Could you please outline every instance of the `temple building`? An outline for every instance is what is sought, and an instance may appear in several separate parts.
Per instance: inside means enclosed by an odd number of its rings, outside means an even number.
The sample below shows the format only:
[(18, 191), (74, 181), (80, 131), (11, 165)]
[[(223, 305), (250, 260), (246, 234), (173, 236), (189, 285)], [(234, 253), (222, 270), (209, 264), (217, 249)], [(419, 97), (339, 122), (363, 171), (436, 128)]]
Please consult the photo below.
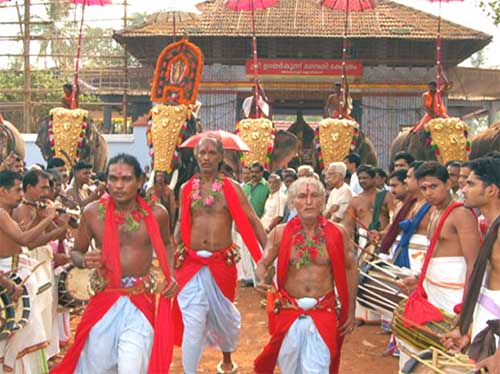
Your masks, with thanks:
[[(392, 1), (385, 0), (378, 3), (376, 9), (351, 13), (348, 19), (348, 77), (353, 104), (353, 115), (376, 146), (380, 166), (388, 166), (388, 147), (401, 128), (414, 125), (423, 115), (421, 96), (429, 80), (435, 79), (437, 17)], [(276, 7), (256, 12), (256, 23), (259, 64), (259, 77), (272, 106), (273, 118), (279, 128), (286, 128), (294, 122), (300, 111), (306, 122), (313, 123), (322, 119), (324, 103), (333, 86), (340, 78), (341, 54), (344, 26), (344, 12), (321, 7), (311, 0), (281, 0)], [(247, 12), (236, 12), (224, 7), (224, 0), (209, 0), (199, 5), (202, 15), (195, 19), (177, 25), (177, 34), (188, 34), (190, 41), (199, 46), (203, 53), (205, 62), (199, 99), (202, 103), (201, 118), (205, 129), (224, 129), (232, 131), (239, 117), (243, 100), (250, 95), (253, 84), (251, 37), (251, 14)], [(453, 86), (449, 93), (447, 105), (449, 114), (462, 117), (487, 113), (494, 119), (500, 106), (500, 72), (496, 70), (462, 68), (457, 65), (487, 45), (492, 39), (490, 35), (444, 20), (441, 25), (442, 41), (442, 63), (446, 74)], [(149, 17), (144, 25), (115, 32), (114, 39), (126, 47), (129, 53), (141, 63), (142, 67), (131, 71), (129, 97), (134, 117), (146, 113), (151, 104), (149, 98), (155, 62), (162, 49), (173, 41), (173, 24), (159, 12)]]

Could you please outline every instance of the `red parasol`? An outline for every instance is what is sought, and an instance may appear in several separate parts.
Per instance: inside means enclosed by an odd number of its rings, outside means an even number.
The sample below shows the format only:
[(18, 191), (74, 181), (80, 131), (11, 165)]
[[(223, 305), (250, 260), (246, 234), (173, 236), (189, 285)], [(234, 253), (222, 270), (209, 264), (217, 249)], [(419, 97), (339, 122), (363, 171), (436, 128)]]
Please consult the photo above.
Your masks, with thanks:
[(75, 65), (74, 78), (74, 87), (72, 95), (71, 109), (76, 109), (76, 98), (75, 96), (77, 91), (78, 81), (78, 75), (80, 58), (81, 54), (82, 38), (83, 32), (84, 12), (86, 6), (98, 5), (102, 6), (106, 5), (111, 4), (112, 0), (66, 0), (73, 4), (82, 4), (82, 13), (78, 40), (77, 53)]
[(258, 86), (258, 65), (257, 46), (255, 22), (255, 11), (269, 8), (277, 4), (280, 0), (225, 0), (224, 5), (228, 8), (237, 11), (252, 11), (252, 39), (253, 59), (254, 81), (254, 94), (255, 112), (257, 119), (259, 116), (259, 107), (258, 103), (259, 99)]
[(212, 137), (216, 138), (221, 141), (223, 145), (225, 150), (233, 150), (243, 152), (248, 152), (251, 150), (248, 146), (238, 135), (228, 132), (221, 130), (214, 131), (206, 131), (192, 136), (184, 142), (178, 147), (183, 148), (195, 148), (201, 139), (207, 137)]
[[(348, 16), (350, 11), (362, 11), (375, 8), (377, 0), (319, 0), (319, 3), (323, 6), (331, 8), (331, 9), (344, 10), (345, 14), (344, 33), (343, 37), (342, 58), (342, 84), (341, 88), (342, 94), (341, 93), (342, 101), (346, 99), (344, 93), (345, 88), (343, 84), (346, 78), (346, 69), (345, 71), (347, 56), (347, 45), (348, 23)], [(341, 102), (341, 106), (343, 106), (345, 102)]]

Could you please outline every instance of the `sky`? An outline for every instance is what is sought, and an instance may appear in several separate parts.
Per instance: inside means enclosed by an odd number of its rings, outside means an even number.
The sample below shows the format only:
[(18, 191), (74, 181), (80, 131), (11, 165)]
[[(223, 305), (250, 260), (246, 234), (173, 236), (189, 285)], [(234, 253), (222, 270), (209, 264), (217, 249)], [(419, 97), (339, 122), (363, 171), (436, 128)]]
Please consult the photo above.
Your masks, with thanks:
[[(448, 3), (442, 3), (441, 8), (441, 13), (442, 17), (459, 24), (488, 33), (494, 37), (493, 41), (486, 49), (484, 67), (495, 67), (500, 68), (500, 27), (495, 27), (491, 19), (478, 7), (479, 0), (467, 0), (463, 1), (455, 1)], [(122, 15), (123, 9), (121, 5), (109, 5), (104, 7), (94, 6), (86, 8), (86, 17), (89, 21), (90, 25), (95, 26), (96, 22), (91, 20), (118, 18)], [(162, 0), (128, 0), (129, 5), (128, 10), (129, 15), (135, 12), (143, 12), (152, 13), (156, 11), (162, 10)], [(431, 2), (424, 0), (394, 0), (400, 3), (409, 6), (437, 15), (439, 7), (438, 2)], [(17, 14), (14, 8), (2, 8), (0, 5), (0, 21), (13, 21), (17, 20)], [(0, 39), (0, 51), (15, 51), (22, 47), (19, 43), (13, 43)], [(19, 29), (19, 25), (11, 25), (7, 26), (2, 26), (4, 36), (7, 32), (11, 34), (15, 33)], [(120, 23), (103, 21), (101, 24), (118, 29), (122, 28)], [(6, 63), (6, 59), (0, 57), (0, 68), (5, 67)], [(33, 7), (33, 13), (40, 12), (40, 7)], [(461, 65), (468, 66), (467, 62)], [(314, 1), (312, 0), (301, 0), (304, 1)], [(186, 0), (176, 0), (179, 1), (188, 1)], [(11, 0), (11, 4), (15, 0)], [(18, 0), (20, 4), (23, 2)]]

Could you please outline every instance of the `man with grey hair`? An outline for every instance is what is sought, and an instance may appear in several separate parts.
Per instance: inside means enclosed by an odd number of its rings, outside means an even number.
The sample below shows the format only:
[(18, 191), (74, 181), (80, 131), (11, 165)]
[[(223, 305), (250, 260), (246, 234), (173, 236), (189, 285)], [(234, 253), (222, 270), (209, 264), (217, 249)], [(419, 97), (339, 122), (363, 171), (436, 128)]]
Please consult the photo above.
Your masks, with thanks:
[(314, 175), (314, 170), (312, 166), (310, 165), (300, 165), (297, 170), (297, 172), (298, 178), (305, 177), (313, 177)]
[(268, 179), (269, 186), (270, 190), (270, 194), (266, 201), (264, 209), (264, 214), (261, 219), (261, 221), (267, 233), (269, 233), (276, 225), (280, 223), (283, 217), (286, 204), (286, 196), (282, 189), (282, 184), (280, 176), (277, 174), (271, 174)]
[(335, 222), (341, 222), (343, 218), (352, 197), (352, 191), (349, 185), (344, 182), (347, 170), (346, 165), (342, 162), (331, 162), (325, 172), (325, 181), (328, 187), (332, 188), (326, 206), (324, 213), (325, 218)]
[(354, 311), (357, 283), (357, 274), (356, 263), (349, 237), (342, 229), (325, 219), (321, 214), (325, 205), (325, 191), (320, 181), (310, 177), (302, 177), (292, 184), (287, 197), (297, 210), (297, 216), (286, 224), (282, 224), (273, 229), (269, 235), (264, 254), (256, 269), (257, 280), (264, 282), (268, 279), (268, 272), (276, 260), (277, 281), (274, 286), (260, 282), (259, 288), (268, 291), (268, 300), (275, 300), (268, 310), (271, 338), (270, 342), (254, 362), (254, 371), (259, 374), (272, 373), (277, 362), (282, 373), (338, 373), (340, 353), (344, 335), (352, 332), (354, 328)]

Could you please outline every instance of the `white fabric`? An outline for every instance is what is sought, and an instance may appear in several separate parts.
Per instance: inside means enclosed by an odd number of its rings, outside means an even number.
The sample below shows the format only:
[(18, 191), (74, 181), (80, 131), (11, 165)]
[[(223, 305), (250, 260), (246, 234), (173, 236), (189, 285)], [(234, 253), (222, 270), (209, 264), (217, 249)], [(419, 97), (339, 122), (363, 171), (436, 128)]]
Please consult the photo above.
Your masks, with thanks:
[(80, 355), (75, 374), (146, 374), (148, 367), (154, 332), (149, 322), (141, 311), (125, 296), (121, 296), (98, 323), (92, 327), (84, 347)]
[[(464, 257), (439, 257), (431, 259), (425, 279), (423, 283), (424, 288), (427, 293), (429, 302), (435, 306), (451, 314), (455, 314), (453, 310), (454, 306), (462, 302), (463, 292), (467, 267)], [(457, 288), (448, 286), (447, 284), (453, 285), (457, 285)], [(439, 282), (441, 285), (434, 284)]]
[(344, 216), (349, 204), (353, 194), (350, 187), (345, 182), (341, 187), (332, 189), (329, 196), (326, 206), (326, 212), (334, 205), (338, 205), (339, 209), (332, 215), (339, 219), (342, 220)]
[(242, 237), (236, 229), (233, 223), (233, 228), (232, 235), (233, 241), (240, 249), (240, 261), (236, 264), (237, 268), (237, 274), (238, 280), (243, 280), (247, 281), (249, 280), (253, 280), (255, 285), (255, 271), (254, 273), (255, 266), (251, 255), (243, 241)]
[[(47, 338), (44, 332), (41, 315), (36, 294), (38, 289), (36, 274), (30, 275), (32, 269), (38, 262), (23, 255), (19, 255), (18, 268), (16, 272), (23, 280), (30, 276), (25, 284), (28, 291), (31, 309), (29, 318), (27, 324), (8, 338), (0, 341), (0, 357), (3, 362), (4, 368), (12, 368), (14, 373), (19, 374), (38, 374), (46, 372), (47, 365), (44, 348), (47, 342)], [(12, 258), (9, 257), (0, 259), (0, 270), (7, 272), (11, 271), (12, 267)], [(24, 351), (30, 352), (19, 357), (19, 354)], [(0, 367), (0, 372), (4, 371)]]
[(363, 190), (359, 183), (359, 180), (356, 172), (351, 175), (350, 183), (350, 187), (352, 192), (352, 196), (355, 196), (363, 192)]
[(309, 297), (304, 297), (302, 298), (296, 299), (298, 307), (303, 310), (307, 310), (306, 311), (313, 308), (317, 305), (318, 301), (317, 299)]
[(292, 374), (328, 374), (330, 365), (330, 353), (328, 348), (318, 331), (311, 317), (305, 316), (296, 319), (288, 331), (283, 341), (278, 357), (278, 363), (281, 373)]
[(264, 212), (261, 221), (265, 229), (268, 229), (273, 220), (277, 217), (283, 217), (285, 208), (287, 203), (287, 197), (279, 190), (269, 195), (265, 203)]
[[(414, 274), (420, 274), (428, 247), (430, 243), (428, 238), (426, 235), (418, 234), (414, 234), (411, 238), (409, 244), (408, 252), (410, 263), (410, 268)], [(398, 235), (390, 251), (391, 259), (393, 256), (395, 250), (401, 239), (401, 235)]]
[(461, 189), (460, 188), (455, 192), (451, 189), (450, 188), (450, 193), (452, 197), (452, 199), (458, 202), (464, 202), (464, 195)]
[[(244, 100), (242, 105), (242, 109), (246, 118), (248, 118), (250, 115), (252, 108), (256, 105), (252, 102), (254, 101), (254, 97), (253, 95), (248, 97)], [(258, 103), (259, 109), (267, 117), (269, 117), (269, 106), (265, 101), (261, 95), (259, 95)]]
[[(487, 327), (487, 321), (489, 320), (500, 319), (500, 315), (495, 314), (483, 306), (481, 300), (481, 296), (486, 296), (493, 300), (499, 310), (500, 308), (500, 290), (492, 290), (482, 287), (480, 294), (478, 304), (477, 302), (472, 325), (472, 341), (477, 334)], [(496, 342), (498, 347), (499, 338), (495, 335)]]
[(232, 302), (223, 295), (212, 276), (208, 267), (204, 266), (183, 288), (178, 295), (178, 302), (182, 315), (184, 326), (182, 349), (184, 374), (196, 374), (198, 365), (204, 350), (207, 345), (225, 352), (235, 352), (239, 340), (241, 321), (240, 314)]

